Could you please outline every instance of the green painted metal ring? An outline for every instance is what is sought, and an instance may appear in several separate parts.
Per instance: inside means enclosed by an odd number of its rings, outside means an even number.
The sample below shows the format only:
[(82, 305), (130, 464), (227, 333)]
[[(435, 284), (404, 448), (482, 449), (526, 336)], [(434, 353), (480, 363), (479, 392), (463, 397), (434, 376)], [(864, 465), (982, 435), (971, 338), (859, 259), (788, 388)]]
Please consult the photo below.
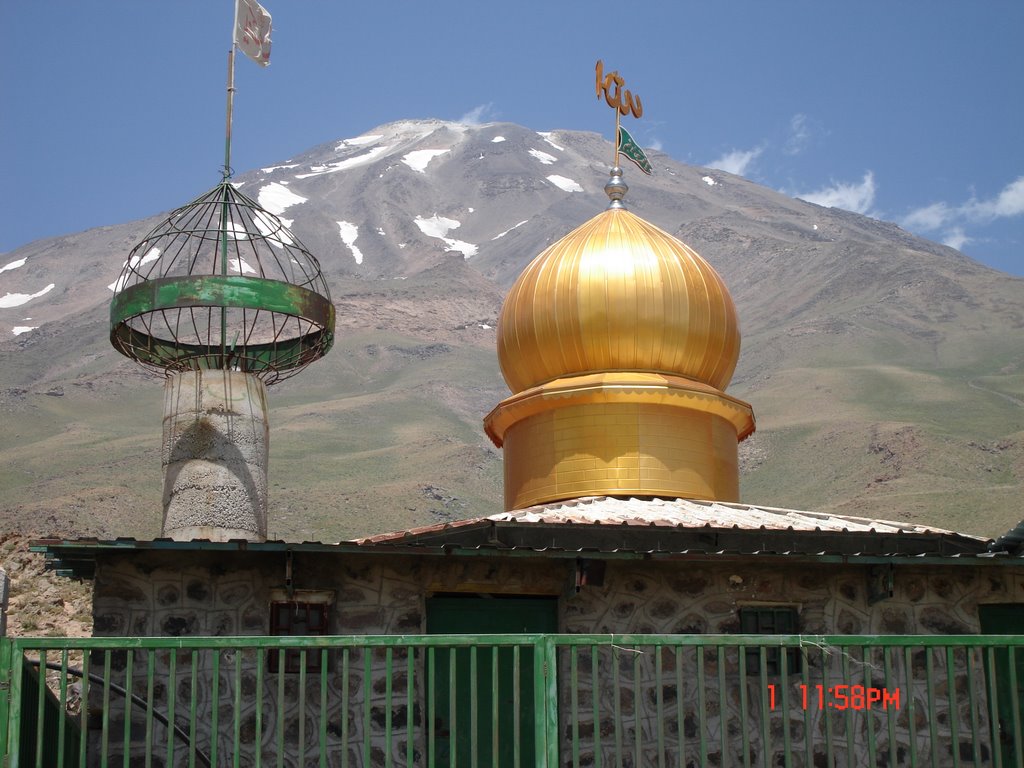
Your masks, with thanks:
[(132, 328), (127, 322), (132, 318), (162, 311), (202, 307), (251, 309), (302, 318), (317, 327), (317, 331), (298, 338), (278, 340), (272, 343), (247, 345), (242, 353), (250, 363), (252, 370), (287, 369), (305, 365), (327, 353), (333, 343), (335, 310), (329, 299), (307, 288), (280, 281), (236, 275), (202, 275), (161, 278), (145, 281), (129, 287), (115, 296), (110, 307), (110, 341), (119, 351), (145, 364), (174, 368), (176, 362), (203, 358), (209, 354), (208, 346), (186, 344), (173, 340), (159, 339)]

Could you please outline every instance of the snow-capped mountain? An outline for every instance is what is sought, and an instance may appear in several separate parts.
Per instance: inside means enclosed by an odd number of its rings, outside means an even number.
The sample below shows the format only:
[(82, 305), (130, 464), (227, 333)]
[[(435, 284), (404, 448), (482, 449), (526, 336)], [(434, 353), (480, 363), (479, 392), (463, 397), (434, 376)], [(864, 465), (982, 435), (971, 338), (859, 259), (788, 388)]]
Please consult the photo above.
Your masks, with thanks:
[[(509, 124), (468, 125), (410, 119), (329, 143), (234, 178), (240, 190), (283, 220), (320, 261), (338, 309), (338, 343), (328, 358), (271, 393), (273, 535), (334, 538), (498, 509), (501, 457), (484, 440), (479, 418), (505, 394), (495, 357), (493, 328), (503, 293), (535, 254), (604, 208), (612, 145), (597, 134), (571, 131), (540, 132)], [(947, 247), (912, 236), (894, 225), (793, 199), (724, 172), (685, 165), (652, 151), (653, 177), (626, 167), (629, 209), (692, 245), (722, 274), (737, 303), (745, 343), (732, 391), (754, 404), (760, 430), (744, 447), (743, 497), (748, 501), (921, 521), (995, 535), (1017, 521), (1024, 474), (1024, 344), (1024, 281), (990, 270)], [(0, 525), (151, 534), (159, 525), (160, 380), (138, 370), (108, 347), (106, 313), (117, 277), (133, 245), (161, 219), (153, 218), (32, 243), (0, 258)]]

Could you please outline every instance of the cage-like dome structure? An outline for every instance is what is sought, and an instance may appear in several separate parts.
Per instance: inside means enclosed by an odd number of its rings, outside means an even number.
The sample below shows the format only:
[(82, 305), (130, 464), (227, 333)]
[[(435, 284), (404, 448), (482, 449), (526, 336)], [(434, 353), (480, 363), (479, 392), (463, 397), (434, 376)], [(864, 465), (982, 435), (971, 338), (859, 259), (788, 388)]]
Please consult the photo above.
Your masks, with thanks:
[(281, 221), (226, 181), (172, 213), (134, 247), (114, 287), (110, 311), (110, 342), (119, 352), (149, 367), (170, 373), (206, 369), (235, 370), (252, 374), (268, 385), (289, 377), (326, 354), (334, 342), (335, 311), (318, 261)]

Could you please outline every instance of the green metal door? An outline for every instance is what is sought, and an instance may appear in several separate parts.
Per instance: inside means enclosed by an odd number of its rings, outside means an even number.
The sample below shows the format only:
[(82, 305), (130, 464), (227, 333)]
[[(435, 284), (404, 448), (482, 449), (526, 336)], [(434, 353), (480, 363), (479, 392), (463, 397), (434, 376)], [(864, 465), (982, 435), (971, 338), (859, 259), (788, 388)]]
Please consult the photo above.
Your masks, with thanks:
[[(992, 648), (994, 656), (994, 676), (997, 683), (996, 712), (991, 713), (993, 722), (997, 727), (994, 737), (1001, 748), (1002, 766), (1020, 765), (1024, 758), (1024, 746), (1019, 742), (1024, 733), (1024, 650), (1017, 648)], [(981, 630), (982, 634), (1015, 635), (1024, 635), (1024, 604), (978, 605)], [(986, 658), (985, 673), (990, 692), (993, 677), (990, 665)]]
[[(428, 715), (434, 732), (433, 768), (479, 765), (500, 768), (536, 765), (534, 729), (534, 654), (532, 646), (509, 646), (496, 648), (437, 648), (428, 660), (428, 679), (432, 684)], [(427, 630), (429, 634), (500, 635), (557, 632), (557, 602), (556, 598), (458, 596), (427, 599)]]

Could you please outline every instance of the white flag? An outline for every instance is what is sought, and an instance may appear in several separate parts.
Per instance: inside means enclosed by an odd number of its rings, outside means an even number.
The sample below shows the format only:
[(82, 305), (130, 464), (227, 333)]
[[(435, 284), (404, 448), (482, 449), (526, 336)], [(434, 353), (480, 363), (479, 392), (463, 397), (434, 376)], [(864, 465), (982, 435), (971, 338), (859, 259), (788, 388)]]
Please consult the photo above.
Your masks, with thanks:
[(236, 20), (234, 38), (235, 43), (241, 51), (262, 66), (268, 66), (271, 48), (271, 15), (255, 0), (236, 0)]

